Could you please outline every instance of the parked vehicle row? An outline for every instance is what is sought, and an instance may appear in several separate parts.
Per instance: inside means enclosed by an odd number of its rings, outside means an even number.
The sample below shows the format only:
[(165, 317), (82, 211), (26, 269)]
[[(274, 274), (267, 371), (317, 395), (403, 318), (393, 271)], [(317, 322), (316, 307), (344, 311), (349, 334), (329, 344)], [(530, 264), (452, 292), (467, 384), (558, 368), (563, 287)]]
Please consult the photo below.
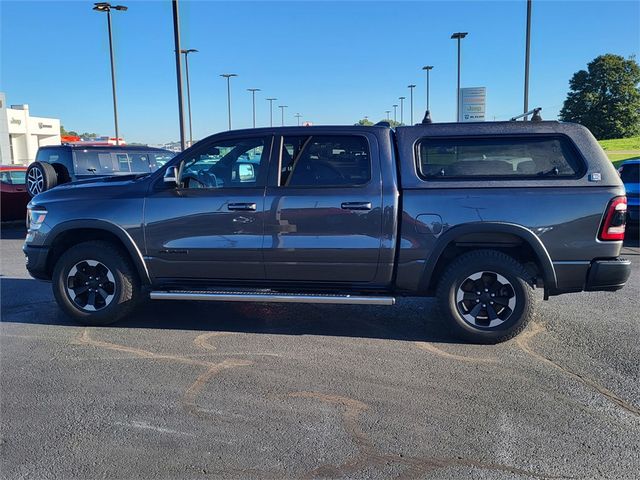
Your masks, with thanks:
[(534, 315), (533, 288), (542, 288), (546, 297), (586, 290), (612, 291), (622, 288), (630, 274), (630, 262), (619, 257), (624, 236), (627, 199), (620, 177), (590, 132), (579, 125), (555, 122), (499, 122), (471, 124), (431, 124), (396, 128), (347, 126), (262, 128), (221, 133), (202, 140), (155, 171), (69, 183), (37, 195), (29, 204), (29, 228), (24, 247), (30, 274), (51, 281), (58, 305), (70, 316), (89, 325), (109, 324), (127, 315), (145, 296), (154, 299), (243, 301), (392, 305), (399, 296), (438, 297), (443, 316), (460, 336), (472, 341), (487, 343), (503, 341), (519, 333)]

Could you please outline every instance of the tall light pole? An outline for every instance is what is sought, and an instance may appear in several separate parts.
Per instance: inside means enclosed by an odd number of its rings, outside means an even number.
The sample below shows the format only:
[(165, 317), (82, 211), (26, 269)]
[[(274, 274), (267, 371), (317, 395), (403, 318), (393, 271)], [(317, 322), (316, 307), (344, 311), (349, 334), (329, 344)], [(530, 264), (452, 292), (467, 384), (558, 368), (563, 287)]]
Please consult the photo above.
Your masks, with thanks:
[(412, 85), (408, 85), (408, 87), (410, 90), (410, 118), (411, 120), (410, 125), (413, 125), (413, 117), (414, 119), (413, 112), (413, 91), (416, 86), (415, 84), (410, 84)]
[(188, 55), (191, 53), (195, 53), (199, 51), (196, 49), (186, 49), (179, 52), (185, 55), (185, 67), (187, 90), (188, 117), (189, 123), (189, 146), (193, 145), (192, 130), (192, 119), (191, 110), (190, 87), (189, 73), (188, 62)]
[(238, 76), (236, 75), (238, 74), (229, 73), (227, 74), (222, 74), (219, 76), (226, 78), (227, 82), (227, 88), (228, 110), (228, 128), (230, 131), (232, 127), (231, 106), (230, 83), (230, 78)]
[(403, 124), (403, 113), (404, 109), (403, 104), (404, 106), (404, 100), (407, 98), (403, 96), (401, 96), (400, 98), (399, 96), (400, 104), (400, 124)]
[(299, 113), (296, 113), (295, 116), (297, 119), (297, 126), (300, 126), (300, 118), (303, 116)]
[(256, 111), (255, 96), (255, 92), (260, 91), (262, 91), (260, 89), (256, 88), (250, 88), (246, 90), (252, 93), (252, 100), (253, 124), (253, 128), (257, 127), (256, 126)]
[(429, 95), (430, 89), (429, 76), (430, 72), (433, 68), (433, 66), (425, 66), (421, 68), (426, 72), (426, 85), (425, 83), (426, 91), (426, 110), (429, 111), (430, 109), (430, 99)]
[(112, 37), (111, 14), (111, 8), (120, 11), (126, 11), (128, 7), (121, 5), (117, 5), (113, 6), (109, 3), (105, 2), (94, 3), (93, 10), (100, 12), (107, 12), (107, 21), (109, 41), (111, 71), (113, 103), (116, 145), (119, 145), (119, 139), (118, 116), (117, 108), (116, 85), (113, 42)]
[(265, 100), (269, 101), (270, 105), (270, 127), (273, 127), (273, 101), (277, 100), (277, 98), (268, 98)]
[(288, 107), (287, 105), (280, 105), (277, 107), (281, 109), (281, 125), (283, 126), (285, 125), (284, 120), (284, 109)]
[(457, 103), (456, 101), (457, 109), (456, 116), (458, 123), (460, 120), (460, 89), (461, 67), (461, 39), (465, 38), (469, 34), (466, 32), (457, 32), (451, 35), (451, 39), (457, 39), (457, 71), (458, 69), (457, 78), (457, 89), (456, 93)]
[(397, 109), (398, 105), (396, 104), (392, 105), (392, 106), (394, 110), (394, 122), (397, 123)]
[[(529, 83), (529, 75), (530, 53), (530, 46), (531, 24), (531, 18), (532, 0), (527, 0), (527, 8), (526, 31), (526, 40), (525, 63), (524, 95), (524, 108), (523, 112), (525, 113), (529, 110), (528, 105)], [(527, 122), (528, 116), (526, 116), (522, 119)]]
[(384, 112), (386, 113), (386, 119), (387, 121), (390, 120), (390, 112), (392, 111), (388, 110)]
[(181, 150), (185, 149), (184, 111), (182, 87), (182, 72), (180, 46), (180, 29), (178, 0), (172, 0), (172, 1), (174, 36), (174, 49), (176, 65), (176, 75), (177, 85), (178, 103), (179, 125), (179, 131)]

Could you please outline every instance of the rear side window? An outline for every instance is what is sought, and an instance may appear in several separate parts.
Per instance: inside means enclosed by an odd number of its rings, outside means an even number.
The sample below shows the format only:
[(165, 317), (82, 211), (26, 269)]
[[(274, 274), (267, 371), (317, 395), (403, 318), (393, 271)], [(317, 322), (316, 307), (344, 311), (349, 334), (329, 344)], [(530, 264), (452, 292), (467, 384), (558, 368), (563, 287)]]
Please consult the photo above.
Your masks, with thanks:
[(316, 135), (312, 136), (297, 136), (285, 137), (281, 157), (281, 174), (280, 185), (295, 187), (331, 186), (356, 186), (368, 183), (371, 177), (371, 161), (368, 143), (365, 137), (359, 136), (343, 136)]
[(418, 169), (420, 176), (427, 179), (450, 178), (480, 178), (495, 177), (534, 178), (572, 177), (580, 174), (583, 169), (581, 161), (569, 141), (561, 137), (503, 137), (485, 138), (458, 138), (454, 139), (426, 138), (419, 141), (417, 145)]

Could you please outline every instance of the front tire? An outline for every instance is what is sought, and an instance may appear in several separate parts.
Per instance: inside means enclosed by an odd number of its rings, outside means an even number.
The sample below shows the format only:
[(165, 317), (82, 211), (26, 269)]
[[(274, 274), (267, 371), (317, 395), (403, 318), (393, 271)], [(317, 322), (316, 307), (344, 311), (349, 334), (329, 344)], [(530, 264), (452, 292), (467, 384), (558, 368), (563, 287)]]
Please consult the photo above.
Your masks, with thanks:
[(89, 241), (73, 246), (62, 255), (55, 266), (52, 278), (53, 293), (60, 308), (68, 315), (81, 324), (92, 325), (108, 325), (116, 322), (130, 313), (141, 296), (140, 282), (128, 258), (111, 243), (103, 241)]
[(448, 266), (438, 286), (437, 295), (440, 309), (457, 336), (474, 343), (490, 344), (502, 342), (514, 337), (524, 329), (533, 316), (535, 302), (531, 284), (531, 276), (521, 264), (513, 258), (501, 252), (493, 250), (477, 250), (462, 255)]

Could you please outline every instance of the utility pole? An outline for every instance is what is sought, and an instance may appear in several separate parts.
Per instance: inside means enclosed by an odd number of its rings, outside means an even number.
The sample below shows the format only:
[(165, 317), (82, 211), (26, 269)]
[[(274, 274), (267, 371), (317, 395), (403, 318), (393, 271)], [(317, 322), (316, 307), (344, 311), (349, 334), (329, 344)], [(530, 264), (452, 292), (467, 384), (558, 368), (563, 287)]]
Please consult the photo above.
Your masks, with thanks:
[(389, 121), (390, 119), (390, 112), (391, 112), (390, 110), (387, 110), (385, 111), (386, 115), (386, 120)]
[(397, 123), (397, 109), (398, 105), (396, 104), (392, 105), (392, 106), (394, 110), (394, 122)]
[(297, 126), (300, 126), (300, 118), (303, 116), (299, 113), (296, 113), (295, 116), (297, 119)]
[(260, 89), (256, 88), (250, 88), (246, 90), (252, 93), (252, 102), (253, 122), (253, 128), (256, 128), (256, 111), (255, 96), (255, 92), (260, 91), (262, 91)]
[(186, 144), (185, 139), (184, 116), (182, 81), (182, 69), (181, 64), (179, 20), (179, 13), (178, 0), (172, 0), (174, 32), (174, 40), (176, 64), (177, 85), (178, 95), (179, 128), (181, 150), (184, 150)]
[(400, 124), (403, 124), (403, 110), (404, 100), (407, 98), (403, 96), (401, 96), (400, 98), (399, 96), (400, 104)]

